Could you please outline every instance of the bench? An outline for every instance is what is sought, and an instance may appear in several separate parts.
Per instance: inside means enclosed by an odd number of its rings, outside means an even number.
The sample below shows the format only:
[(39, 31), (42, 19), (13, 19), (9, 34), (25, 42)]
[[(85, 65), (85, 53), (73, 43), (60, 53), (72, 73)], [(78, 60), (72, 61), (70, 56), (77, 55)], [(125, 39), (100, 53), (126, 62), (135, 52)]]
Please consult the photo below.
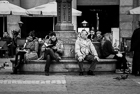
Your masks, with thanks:
[[(78, 60), (72, 59), (63, 59), (59, 61), (59, 63), (55, 61), (53, 61), (50, 67), (50, 72), (77, 72), (79, 71), (79, 67), (77, 61)], [(23, 64), (22, 65), (21, 69), (18, 71), (23, 72), (44, 72), (44, 71), (46, 60), (32, 60), (28, 61)], [(102, 72), (115, 72), (116, 66), (116, 61), (118, 60), (114, 59), (99, 59), (99, 62), (97, 63), (95, 71)], [(84, 61), (84, 67), (85, 71), (87, 71), (89, 67), (90, 64), (86, 61)], [(11, 60), (12, 65), (14, 65), (15, 60)]]

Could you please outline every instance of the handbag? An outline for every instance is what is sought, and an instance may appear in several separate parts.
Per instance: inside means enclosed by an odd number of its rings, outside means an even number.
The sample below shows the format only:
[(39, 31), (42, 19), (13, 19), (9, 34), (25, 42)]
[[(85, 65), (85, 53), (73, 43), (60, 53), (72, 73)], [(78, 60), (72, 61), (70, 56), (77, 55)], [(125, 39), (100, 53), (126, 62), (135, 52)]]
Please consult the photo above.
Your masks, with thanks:
[(25, 60), (37, 60), (38, 58), (38, 54), (34, 52), (29, 52), (31, 53), (26, 53), (25, 56)]

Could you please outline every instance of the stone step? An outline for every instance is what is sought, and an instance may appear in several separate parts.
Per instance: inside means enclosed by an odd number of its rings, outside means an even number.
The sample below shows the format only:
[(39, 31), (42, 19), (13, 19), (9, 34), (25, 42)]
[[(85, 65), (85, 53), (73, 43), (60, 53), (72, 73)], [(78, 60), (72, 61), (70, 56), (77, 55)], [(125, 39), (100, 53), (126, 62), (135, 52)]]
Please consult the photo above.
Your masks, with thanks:
[[(61, 59), (59, 63), (57, 62), (53, 62), (50, 67), (50, 72), (75, 72), (79, 71), (79, 67), (77, 61), (74, 59)], [(20, 71), (25, 72), (44, 72), (45, 65), (46, 61), (44, 60), (32, 60), (30, 61), (26, 62), (28, 63), (24, 63)], [(115, 72), (116, 66), (116, 60), (114, 59), (99, 59), (99, 62), (97, 63), (95, 71), (102, 72)], [(87, 71), (90, 65), (89, 62), (85, 61), (84, 62), (84, 67), (85, 71)], [(12, 63), (14, 63), (14, 60), (11, 60)]]

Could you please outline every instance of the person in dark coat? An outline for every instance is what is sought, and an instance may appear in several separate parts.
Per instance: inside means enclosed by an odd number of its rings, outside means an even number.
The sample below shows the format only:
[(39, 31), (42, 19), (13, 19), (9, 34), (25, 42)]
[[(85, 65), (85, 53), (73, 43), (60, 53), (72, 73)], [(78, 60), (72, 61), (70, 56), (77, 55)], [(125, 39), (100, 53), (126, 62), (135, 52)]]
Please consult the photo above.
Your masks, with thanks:
[(132, 74), (135, 75), (140, 75), (140, 38), (139, 40), (140, 36), (140, 22), (138, 22), (138, 28), (134, 30), (134, 31), (131, 38), (131, 47), (130, 51), (134, 52), (133, 53), (132, 67)]
[(94, 41), (99, 42), (101, 42), (102, 38), (101, 32), (102, 33), (101, 31), (97, 31), (96, 34), (96, 35), (94, 39)]
[(95, 36), (95, 31), (93, 27), (92, 28), (89, 35), (88, 34), (88, 39), (90, 39), (93, 43), (95, 38), (96, 34)]
[(121, 53), (113, 48), (112, 44), (111, 40), (112, 42), (112, 34), (111, 33), (107, 33), (104, 35), (104, 39), (103, 39), (101, 44), (102, 54), (102, 58), (111, 58), (111, 55), (112, 57), (113, 55), (112, 59), (113, 58), (117, 59), (116, 66), (116, 70), (117, 72), (121, 72), (121, 69), (123, 69), (124, 73), (126, 68), (127, 70), (127, 61), (125, 55), (125, 53)]
[(60, 62), (58, 61), (60, 60), (62, 55), (63, 55), (64, 51), (64, 46), (62, 41), (58, 39), (55, 32), (50, 32), (48, 38), (47, 37), (43, 45), (42, 46), (41, 51), (45, 53), (44, 54), (43, 58), (47, 59), (46, 60), (45, 69), (45, 75), (48, 76), (49, 76), (50, 72), (50, 65), (52, 64), (52, 60), (56, 60), (56, 62)]
[(11, 53), (12, 57), (15, 55), (16, 55), (17, 42), (17, 38), (18, 40), (20, 38), (19, 31), (14, 30), (11, 32), (13, 32), (12, 45), (11, 43), (12, 49), (13, 49)]

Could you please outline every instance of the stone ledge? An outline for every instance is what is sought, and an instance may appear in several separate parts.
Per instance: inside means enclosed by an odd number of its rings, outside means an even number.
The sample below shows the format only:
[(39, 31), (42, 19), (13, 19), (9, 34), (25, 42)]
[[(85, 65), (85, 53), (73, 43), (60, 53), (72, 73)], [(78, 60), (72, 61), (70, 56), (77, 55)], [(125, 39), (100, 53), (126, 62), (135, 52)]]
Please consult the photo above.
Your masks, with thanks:
[[(59, 64), (64, 63), (77, 63), (77, 60), (75, 59), (64, 59), (60, 60), (59, 62), (56, 62), (54, 59), (53, 63), (61, 63)], [(102, 63), (100, 64), (105, 63), (110, 63), (118, 61), (115, 59), (99, 59), (98, 63)], [(44, 63), (45, 65), (46, 61), (47, 60), (30, 60), (25, 63), (31, 63), (29, 64), (34, 63), (39, 64)], [(9, 60), (13, 63), (16, 61), (13, 59)], [(90, 62), (85, 61), (83, 62), (88, 64)]]
[[(79, 71), (79, 67), (77, 61), (78, 60), (72, 59), (61, 59), (59, 63), (57, 62), (53, 62), (53, 64), (51, 64), (50, 68), (50, 72), (75, 72)], [(22, 69), (21, 67), (20, 71), (25, 72), (44, 72), (44, 71), (46, 60), (31, 60), (27, 62), (28, 63), (23, 64)], [(115, 72), (116, 66), (116, 61), (118, 60), (114, 59), (99, 59), (99, 62), (97, 63), (95, 71), (110, 72)], [(90, 65), (89, 62), (85, 61), (84, 62), (84, 66), (83, 66), (85, 71), (87, 71)], [(14, 60), (11, 60), (12, 63), (14, 63)]]

